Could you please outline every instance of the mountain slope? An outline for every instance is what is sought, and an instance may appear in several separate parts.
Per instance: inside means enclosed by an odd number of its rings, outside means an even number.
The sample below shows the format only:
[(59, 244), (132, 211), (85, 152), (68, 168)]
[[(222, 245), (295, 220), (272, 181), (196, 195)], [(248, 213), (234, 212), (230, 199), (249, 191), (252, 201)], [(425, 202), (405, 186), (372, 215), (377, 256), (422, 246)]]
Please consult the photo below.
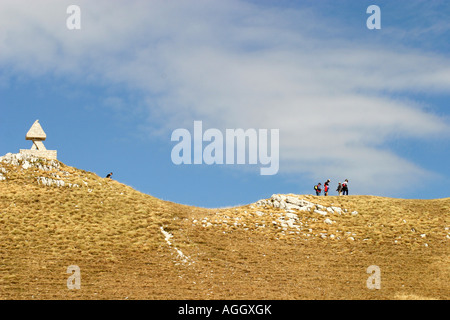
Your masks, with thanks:
[[(8, 154), (0, 160), (0, 299), (450, 299), (449, 229), (450, 199), (428, 200), (404, 200), (368, 196), (322, 197), (291, 195), (277, 195), (242, 207), (219, 209), (205, 209), (167, 202), (139, 192), (119, 182), (99, 177), (95, 174), (64, 165), (60, 162)], [(381, 290), (368, 290), (366, 283), (368, 278), (367, 267), (377, 265), (381, 271)], [(67, 267), (77, 265), (81, 273), (81, 289), (69, 290), (67, 286)]]

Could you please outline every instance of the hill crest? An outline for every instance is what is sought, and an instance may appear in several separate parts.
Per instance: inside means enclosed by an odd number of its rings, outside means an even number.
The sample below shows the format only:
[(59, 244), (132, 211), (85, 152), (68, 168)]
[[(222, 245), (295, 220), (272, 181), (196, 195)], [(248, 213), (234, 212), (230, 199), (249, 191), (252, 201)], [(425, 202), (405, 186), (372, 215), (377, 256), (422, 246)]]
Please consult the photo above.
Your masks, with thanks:
[[(56, 160), (49, 160), (18, 154), (8, 154), (0, 159), (0, 253), (3, 260), (0, 269), (0, 298), (27, 299), (121, 299), (126, 297), (137, 299), (329, 299), (353, 298), (366, 299), (401, 299), (426, 298), (449, 299), (449, 259), (448, 252), (450, 199), (430, 200), (405, 200), (369, 196), (323, 197), (290, 194), (286, 195), (276, 194), (247, 205), (220, 209), (207, 209), (173, 203), (144, 194), (116, 181), (99, 177), (93, 173), (67, 166)], [(383, 273), (384, 290), (374, 292), (365, 288), (366, 270), (371, 265), (379, 265)], [(83, 278), (81, 290), (68, 290), (65, 285), (67, 265), (80, 265)], [(30, 279), (28, 274), (36, 274), (36, 278)]]

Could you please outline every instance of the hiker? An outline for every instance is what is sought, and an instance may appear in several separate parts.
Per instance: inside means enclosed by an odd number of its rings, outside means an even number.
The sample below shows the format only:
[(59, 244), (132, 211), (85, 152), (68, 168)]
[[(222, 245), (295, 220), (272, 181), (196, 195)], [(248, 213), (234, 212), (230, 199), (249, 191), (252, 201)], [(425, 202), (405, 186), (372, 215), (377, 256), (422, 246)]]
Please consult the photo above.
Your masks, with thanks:
[(329, 178), (324, 184), (324, 196), (328, 196), (329, 186), (329, 184), (331, 181)]
[(338, 186), (336, 190), (337, 191), (339, 196), (343, 195), (342, 194), (343, 187), (340, 181), (338, 184)]
[(111, 179), (113, 178), (111, 178), (113, 174), (112, 172), (111, 172), (105, 177)]
[(348, 179), (346, 179), (342, 185), (342, 187), (343, 195), (347, 195), (348, 197)]
[(319, 183), (315, 186), (314, 187), (314, 188), (316, 192), (316, 196), (320, 196), (322, 190), (321, 185), (322, 187), (321, 183)]

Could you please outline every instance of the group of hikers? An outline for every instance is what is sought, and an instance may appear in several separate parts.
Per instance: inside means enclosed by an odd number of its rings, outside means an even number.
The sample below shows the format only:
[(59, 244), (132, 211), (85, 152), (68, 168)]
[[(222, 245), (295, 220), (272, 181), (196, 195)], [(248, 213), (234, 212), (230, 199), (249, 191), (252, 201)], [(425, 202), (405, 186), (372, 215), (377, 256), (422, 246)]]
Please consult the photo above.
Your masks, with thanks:
[[(348, 195), (348, 179), (346, 179), (343, 183), (339, 182), (336, 191), (338, 192), (339, 196), (344, 195)], [(319, 183), (313, 187), (315, 191), (317, 196), (320, 196), (322, 192), (322, 185), (323, 184)], [(324, 190), (323, 188), (324, 194), (324, 196), (328, 196), (329, 190), (329, 185), (331, 181), (329, 178), (324, 184)]]

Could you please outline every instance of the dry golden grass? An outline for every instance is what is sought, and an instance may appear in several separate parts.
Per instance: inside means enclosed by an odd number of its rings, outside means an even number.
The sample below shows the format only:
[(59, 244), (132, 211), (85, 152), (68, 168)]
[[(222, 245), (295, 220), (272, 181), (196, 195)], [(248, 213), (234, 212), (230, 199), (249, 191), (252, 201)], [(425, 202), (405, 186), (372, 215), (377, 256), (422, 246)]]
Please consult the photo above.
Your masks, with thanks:
[[(315, 203), (349, 209), (348, 213), (323, 217), (310, 212), (297, 213), (303, 228), (283, 228), (273, 222), (285, 214), (284, 210), (249, 205), (223, 209), (206, 209), (181, 205), (157, 199), (115, 181), (101, 178), (94, 174), (66, 166), (45, 172), (32, 168), (25, 170), (6, 164), (0, 164), (7, 170), (6, 181), (0, 181), (0, 299), (290, 299), (450, 299), (449, 230), (450, 199), (432, 200), (405, 200), (366, 196), (329, 197), (297, 196)], [(381, 290), (369, 290), (366, 285), (367, 268), (374, 264), (381, 268)], [(68, 265), (78, 265), (81, 271), (81, 290), (68, 290), (66, 282), (69, 276), (66, 272)], [(62, 187), (38, 185), (37, 177), (54, 177), (59, 174), (67, 183), (79, 184), (79, 187)], [(328, 217), (335, 222), (329, 225), (322, 221)], [(164, 232), (173, 236), (166, 241)], [(349, 214), (356, 209), (357, 215)]]

